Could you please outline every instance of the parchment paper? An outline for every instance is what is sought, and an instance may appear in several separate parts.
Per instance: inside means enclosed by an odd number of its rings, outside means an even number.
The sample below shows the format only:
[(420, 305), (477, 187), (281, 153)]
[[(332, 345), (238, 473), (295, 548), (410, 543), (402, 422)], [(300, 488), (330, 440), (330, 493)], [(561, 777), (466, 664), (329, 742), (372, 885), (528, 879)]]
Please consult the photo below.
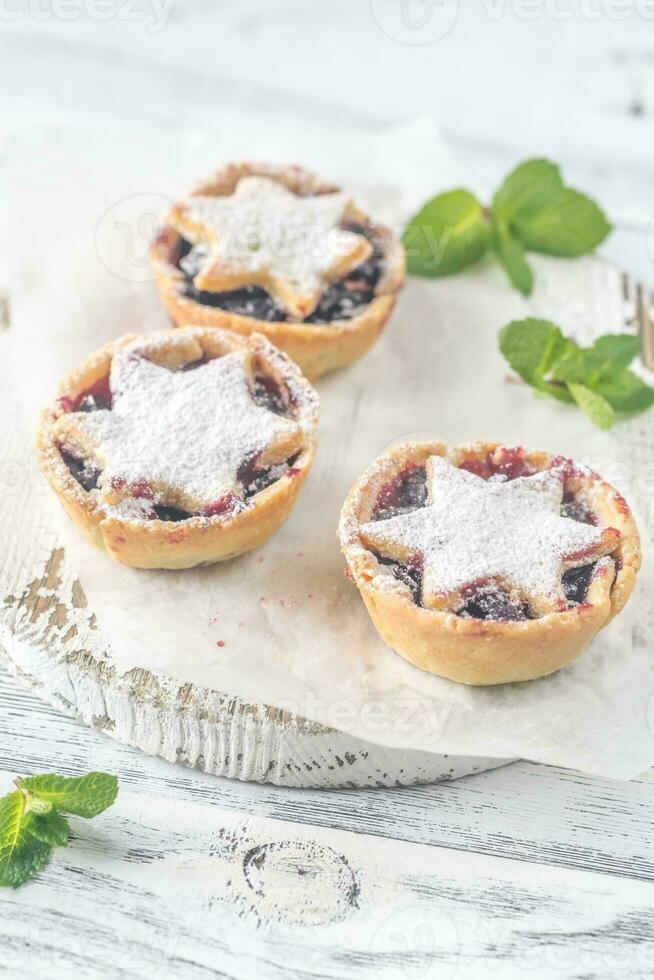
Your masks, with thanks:
[[(654, 414), (600, 433), (581, 414), (507, 380), (508, 369), (497, 351), (497, 330), (510, 319), (540, 310), (586, 340), (598, 333), (625, 329), (620, 274), (596, 258), (567, 263), (535, 259), (538, 287), (530, 305), (509, 289), (501, 272), (490, 263), (467, 275), (438, 281), (410, 280), (386, 333), (372, 352), (355, 366), (317, 382), (321, 401), (320, 444), (315, 467), (286, 526), (259, 551), (213, 568), (182, 572), (140, 572), (121, 567), (87, 544), (73, 527), (64, 525), (66, 548), (117, 663), (124, 670), (137, 666), (290, 710), (377, 743), (457, 754), (526, 758), (620, 778), (632, 778), (654, 763), (652, 644), (651, 498), (654, 479)], [(647, 560), (630, 606), (573, 665), (544, 680), (485, 689), (463, 687), (417, 670), (384, 646), (371, 624), (356, 589), (345, 577), (335, 531), (341, 504), (354, 479), (391, 441), (433, 435), (454, 443), (474, 439), (493, 439), (562, 453), (585, 461), (615, 483), (638, 510)], [(147, 240), (165, 199), (220, 162), (243, 154), (243, 136), (235, 147), (228, 136), (208, 141), (196, 133), (60, 129), (20, 134), (10, 147), (10, 228), (13, 269), (11, 350), (3, 369), (32, 380), (22, 390), (23, 411), (31, 415), (50, 396), (57, 378), (89, 350), (127, 331), (160, 329), (168, 326), (144, 260)], [(289, 133), (287, 158), (303, 159), (329, 175), (346, 179), (348, 159), (352, 161), (352, 183), (360, 190), (364, 176), (367, 194), (358, 198), (392, 223), (401, 221), (427, 192), (464, 181), (430, 128), (421, 122), (378, 136), (334, 142)], [(280, 133), (259, 128), (251, 133), (248, 156), (280, 156)], [(410, 182), (402, 186), (402, 160), (410, 147)], [(35, 492), (34, 506), (50, 508), (49, 495)], [(415, 172), (421, 145), (428, 170)]]

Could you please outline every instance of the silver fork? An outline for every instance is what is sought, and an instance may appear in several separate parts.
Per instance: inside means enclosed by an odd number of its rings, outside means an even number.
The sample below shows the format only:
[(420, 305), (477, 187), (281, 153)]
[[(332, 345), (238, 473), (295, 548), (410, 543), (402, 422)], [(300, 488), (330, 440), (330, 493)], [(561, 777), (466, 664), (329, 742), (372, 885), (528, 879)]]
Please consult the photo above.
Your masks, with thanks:
[(650, 370), (654, 370), (654, 293), (650, 293), (644, 286), (625, 274), (623, 278), (623, 293), (625, 301), (632, 307), (633, 311), (627, 322), (633, 327), (637, 329), (641, 342), (641, 354), (644, 365)]

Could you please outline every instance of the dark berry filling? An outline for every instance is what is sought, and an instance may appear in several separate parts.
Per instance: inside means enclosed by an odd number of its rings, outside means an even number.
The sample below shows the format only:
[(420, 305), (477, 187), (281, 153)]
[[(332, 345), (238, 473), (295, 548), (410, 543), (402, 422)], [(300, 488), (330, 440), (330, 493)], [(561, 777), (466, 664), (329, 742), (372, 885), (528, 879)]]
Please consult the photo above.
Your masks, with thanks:
[(197, 290), (193, 284), (192, 280), (189, 276), (183, 286), (184, 295), (189, 299), (202, 305), (222, 309), (228, 312), (268, 322), (282, 322), (288, 319), (287, 313), (263, 288), (255, 286), (247, 286), (240, 289), (221, 293)]
[(427, 504), (426, 471), (424, 466), (411, 464), (405, 470), (382, 487), (376, 502), (375, 508), (371, 517), (372, 522), (386, 519), (422, 508)]
[(97, 488), (99, 479), (101, 472), (92, 466), (89, 462), (79, 458), (60, 447), (61, 457), (71, 474), (84, 490), (88, 492)]
[(169, 522), (179, 522), (187, 520), (194, 516), (192, 513), (172, 506), (162, 505), (154, 505), (153, 510), (158, 520)]
[(66, 413), (75, 412), (90, 412), (100, 410), (110, 410), (112, 406), (112, 394), (109, 384), (109, 376), (107, 375), (75, 397), (63, 396), (57, 400), (60, 408)]
[(423, 561), (420, 555), (415, 556), (411, 561), (405, 563), (401, 563), (384, 557), (380, 555), (376, 555), (379, 564), (388, 567), (397, 580), (404, 583), (410, 590), (413, 600), (418, 606), (422, 605)]
[(464, 606), (457, 611), (457, 615), (464, 618), (471, 618), (483, 620), (506, 621), (510, 622), (521, 621), (534, 618), (528, 603), (515, 600), (504, 590), (500, 586), (490, 583), (482, 584), (478, 583), (463, 590)]
[(271, 467), (263, 468), (258, 466), (258, 456), (254, 455), (250, 460), (244, 462), (239, 469), (238, 478), (243, 488), (245, 500), (249, 500), (258, 493), (277, 482), (285, 473), (295, 473), (294, 465), (299, 455), (293, 456), (285, 462)]
[[(232, 490), (203, 509), (199, 515), (171, 505), (153, 502), (151, 517), (166, 522), (181, 522), (196, 516), (210, 517), (232, 513), (242, 508), (244, 503), (263, 490), (277, 482), (283, 475), (294, 475), (300, 471), (294, 468), (298, 453), (285, 462), (269, 467), (259, 467), (256, 456), (243, 463), (239, 469), (238, 477), (243, 489), (242, 500)], [(59, 447), (60, 454), (70, 473), (85, 491), (89, 492), (98, 488), (101, 471), (92, 464)], [(122, 478), (114, 478), (111, 482), (112, 488), (116, 490), (128, 489), (130, 497), (154, 500), (154, 492), (145, 481), (138, 481), (128, 486)]]
[[(354, 317), (362, 307), (373, 300), (377, 284), (381, 276), (384, 257), (383, 243), (373, 228), (350, 221), (342, 227), (362, 235), (371, 242), (373, 249), (369, 258), (340, 281), (326, 286), (316, 308), (305, 322), (316, 324), (323, 324)], [(193, 284), (193, 276), (183, 269), (179, 263), (190, 253), (192, 246), (186, 239), (180, 239), (175, 265), (184, 275), (183, 291), (186, 297), (200, 304), (268, 322), (280, 322), (289, 320), (287, 312), (265, 289), (255, 286), (247, 286), (233, 291), (218, 293), (197, 290)]]
[(258, 405), (276, 414), (288, 417), (291, 413), (294, 406), (288, 389), (282, 387), (272, 376), (255, 376), (252, 388), (252, 399)]
[[(238, 477), (243, 489), (242, 498), (230, 491), (203, 509), (200, 516), (209, 517), (231, 515), (242, 509), (244, 505), (244, 501), (248, 501), (258, 493), (277, 482), (285, 474), (294, 473), (293, 464), (297, 458), (296, 455), (285, 462), (275, 466), (265, 468), (257, 466), (257, 456), (241, 464), (238, 473)], [(157, 518), (163, 521), (178, 522), (186, 520), (197, 515), (175, 507), (163, 505), (155, 505), (153, 509)]]
[(565, 490), (561, 510), (561, 516), (578, 522), (596, 526), (598, 523), (597, 517), (581, 503), (573, 492)]
[(564, 593), (569, 603), (576, 604), (580, 604), (584, 602), (591, 582), (596, 565), (596, 563), (591, 564), (567, 570), (563, 575), (562, 581)]

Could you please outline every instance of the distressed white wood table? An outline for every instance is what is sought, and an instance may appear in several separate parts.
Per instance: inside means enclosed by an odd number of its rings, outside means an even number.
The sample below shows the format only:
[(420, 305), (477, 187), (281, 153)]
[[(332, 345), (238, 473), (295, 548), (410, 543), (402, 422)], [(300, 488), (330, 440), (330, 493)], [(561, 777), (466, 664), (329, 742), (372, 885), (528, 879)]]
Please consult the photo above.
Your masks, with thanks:
[[(650, 978), (654, 972), (654, 780), (650, 773), (627, 785), (524, 763), (443, 784), (394, 790), (299, 790), (231, 782), (141, 755), (65, 718), (0, 672), (0, 790), (5, 792), (14, 773), (103, 769), (120, 775), (119, 804), (93, 823), (74, 821), (74, 840), (29, 887), (0, 894), (0, 974), (12, 978), (103, 977), (382, 978)], [(650, 160), (654, 134), (654, 25), (628, 4), (620, 20), (601, 2), (592, 17), (572, 2), (570, 19), (552, 13), (566, 6), (543, 3), (535, 20), (533, 4), (459, 4), (449, 29), (431, 43), (414, 44), (416, 28), (398, 40), (396, 20), (386, 18), (394, 0), (207, 4), (182, 0), (115, 4), (109, 18), (99, 20), (89, 0), (64, 7), (45, 2), (5, 4), (0, 12), (0, 102), (3, 122), (21, 125), (48, 119), (124, 121), (126, 127), (184, 121), (211, 128), (233, 127), (240, 153), (248, 143), (237, 121), (256, 111), (279, 119), (279, 128), (304, 126), (330, 133), (337, 126), (346, 152), (348, 126), (370, 131), (419, 111), (439, 121), (469, 183), (489, 189), (521, 155), (545, 152), (562, 162), (573, 180), (601, 198), (619, 226), (604, 251), (634, 275), (653, 284), (654, 177)]]

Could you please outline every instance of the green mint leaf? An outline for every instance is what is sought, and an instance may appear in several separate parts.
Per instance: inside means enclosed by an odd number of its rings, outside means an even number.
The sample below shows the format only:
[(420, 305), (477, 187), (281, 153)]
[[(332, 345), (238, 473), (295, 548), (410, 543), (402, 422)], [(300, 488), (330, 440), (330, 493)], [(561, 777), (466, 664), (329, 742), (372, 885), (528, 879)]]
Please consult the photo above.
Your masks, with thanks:
[(612, 378), (606, 378), (597, 383), (595, 390), (607, 400), (615, 411), (624, 414), (631, 414), (641, 412), (654, 405), (654, 389), (650, 387), (629, 369), (625, 368)]
[(432, 277), (446, 276), (463, 270), (478, 260), (488, 249), (488, 226), (482, 207), (474, 196), (466, 190), (456, 190), (435, 196), (412, 218), (403, 234), (403, 241), (407, 256), (407, 267), (410, 274)]
[(529, 159), (518, 166), (507, 176), (493, 198), (490, 210), (483, 208), (473, 194), (462, 188), (435, 196), (411, 219), (403, 235), (409, 273), (420, 276), (439, 277), (463, 271), (483, 256), (490, 246), (507, 273), (513, 286), (525, 295), (530, 295), (533, 287), (533, 275), (523, 252), (530, 251), (562, 257), (576, 257), (593, 251), (607, 236), (612, 228), (598, 205), (587, 195), (565, 186), (558, 166), (547, 159)]
[(85, 818), (91, 818), (101, 813), (115, 802), (118, 790), (118, 784), (115, 776), (97, 772), (93, 772), (81, 777), (72, 778), (49, 774), (26, 777), (19, 781), (19, 788), (30, 792), (38, 798), (49, 802), (59, 810)]
[(68, 846), (70, 830), (68, 820), (55, 810), (45, 814), (40, 814), (33, 812), (26, 815), (25, 826), (26, 831), (36, 839), (52, 846)]
[(589, 418), (600, 428), (604, 430), (611, 428), (615, 421), (615, 413), (608, 401), (601, 395), (582, 384), (574, 383), (567, 385), (576, 403)]
[(558, 167), (546, 159), (532, 159), (521, 164), (507, 177), (493, 198), (492, 213), (496, 220), (505, 222), (527, 250), (563, 257), (574, 257), (588, 253), (598, 246), (610, 232), (610, 226), (600, 208), (587, 196), (575, 190), (565, 187)]
[(564, 336), (558, 327), (548, 321), (530, 318), (507, 324), (499, 333), (500, 351), (517, 374), (540, 394), (548, 394), (561, 401), (577, 404), (592, 421), (602, 429), (609, 429), (616, 421), (616, 414), (625, 415), (643, 411), (654, 406), (654, 391), (625, 365), (630, 364), (640, 347), (638, 338), (628, 335), (603, 335), (590, 348), (581, 348)]
[(560, 361), (554, 368), (556, 378), (567, 383), (579, 383), (595, 389), (604, 379), (610, 379), (614, 377), (630, 364), (640, 349), (639, 338), (628, 335), (603, 335), (591, 347), (583, 349), (578, 348)]
[(590, 349), (596, 362), (595, 370), (599, 377), (604, 377), (622, 368), (628, 367), (631, 363), (641, 352), (641, 340), (637, 335), (617, 334), (607, 334), (598, 338)]
[(496, 223), (493, 232), (493, 249), (498, 259), (505, 270), (513, 286), (525, 296), (529, 296), (533, 288), (533, 275), (525, 257), (525, 252), (523, 246), (511, 233), (505, 224)]
[(26, 806), (25, 810), (26, 814), (31, 813), (42, 815), (48, 814), (54, 809), (52, 803), (46, 800), (39, 799), (29, 792), (25, 792), (25, 800)]
[(539, 390), (566, 402), (573, 402), (574, 399), (564, 384), (557, 384), (549, 380), (552, 367), (570, 351), (576, 349), (576, 345), (565, 337), (557, 326), (548, 321), (534, 318), (528, 318), (507, 324), (499, 333), (499, 346), (501, 352), (515, 372), (525, 381)]
[(511, 228), (527, 250), (562, 257), (577, 257), (593, 251), (607, 237), (611, 227), (600, 208), (587, 196), (572, 189), (564, 188), (546, 205), (524, 217), (517, 213), (511, 221)]
[(78, 779), (46, 774), (16, 779), (17, 790), (0, 799), (0, 887), (18, 887), (31, 878), (48, 860), (53, 846), (68, 846), (69, 826), (67, 820), (57, 811), (62, 810), (84, 817), (92, 817), (102, 812), (115, 801), (118, 789), (116, 777), (94, 771)]
[(522, 163), (509, 174), (494, 196), (492, 203), (492, 213), (498, 221), (509, 223), (516, 218), (526, 222), (534, 215), (539, 213), (563, 189), (564, 185), (557, 165), (545, 159), (531, 159)]
[(51, 845), (29, 835), (25, 828), (25, 798), (22, 792), (16, 791), (0, 799), (0, 887), (18, 887), (31, 878), (47, 861), (51, 852)]

